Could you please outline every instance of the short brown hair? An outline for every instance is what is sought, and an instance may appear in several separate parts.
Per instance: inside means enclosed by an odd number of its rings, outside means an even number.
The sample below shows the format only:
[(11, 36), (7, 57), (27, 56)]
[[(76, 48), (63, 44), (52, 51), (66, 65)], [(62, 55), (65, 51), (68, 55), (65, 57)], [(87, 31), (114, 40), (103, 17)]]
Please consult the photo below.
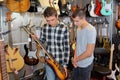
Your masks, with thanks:
[(86, 17), (86, 14), (85, 9), (81, 9), (77, 8), (76, 11), (73, 12), (72, 17), (75, 18), (76, 17), (80, 17), (81, 18)]
[(43, 12), (44, 17), (57, 16), (57, 12), (55, 8), (51, 7), (47, 7), (44, 12), (44, 14)]

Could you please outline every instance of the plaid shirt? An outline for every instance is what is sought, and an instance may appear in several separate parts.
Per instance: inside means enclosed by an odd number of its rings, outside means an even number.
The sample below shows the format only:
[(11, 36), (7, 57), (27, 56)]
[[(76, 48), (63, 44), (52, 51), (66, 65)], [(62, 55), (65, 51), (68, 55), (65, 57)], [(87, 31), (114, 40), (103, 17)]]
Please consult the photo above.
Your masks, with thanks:
[(69, 34), (68, 27), (64, 24), (60, 22), (59, 23), (56, 27), (53, 27), (49, 25), (45, 24), (43, 28), (42, 26), (41, 32), (40, 41), (45, 44), (46, 48), (46, 49), (50, 55), (51, 53), (52, 55), (55, 59), (57, 61), (64, 66), (68, 66), (67, 65), (69, 61), (70, 51), (70, 47), (69, 42), (70, 44), (69, 40), (70, 42), (69, 38)]

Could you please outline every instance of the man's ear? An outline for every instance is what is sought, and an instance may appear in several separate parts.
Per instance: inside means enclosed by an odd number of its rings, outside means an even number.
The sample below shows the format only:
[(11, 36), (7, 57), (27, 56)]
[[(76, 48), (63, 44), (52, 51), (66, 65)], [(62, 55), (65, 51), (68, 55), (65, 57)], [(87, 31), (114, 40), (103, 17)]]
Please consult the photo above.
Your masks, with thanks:
[(87, 10), (86, 6), (85, 8), (84, 6), (83, 11), (86, 12)]
[(57, 14), (56, 18), (59, 19), (59, 16)]

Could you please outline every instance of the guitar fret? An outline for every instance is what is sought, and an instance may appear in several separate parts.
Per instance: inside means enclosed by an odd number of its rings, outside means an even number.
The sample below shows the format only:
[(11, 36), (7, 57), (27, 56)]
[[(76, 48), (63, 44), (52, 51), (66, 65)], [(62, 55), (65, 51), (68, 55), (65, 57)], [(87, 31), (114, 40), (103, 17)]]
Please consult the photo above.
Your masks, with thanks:
[(4, 44), (3, 46), (4, 43), (0, 41), (0, 68), (1, 78), (2, 76), (1, 80), (8, 80), (8, 77), (6, 65), (6, 59), (4, 49)]

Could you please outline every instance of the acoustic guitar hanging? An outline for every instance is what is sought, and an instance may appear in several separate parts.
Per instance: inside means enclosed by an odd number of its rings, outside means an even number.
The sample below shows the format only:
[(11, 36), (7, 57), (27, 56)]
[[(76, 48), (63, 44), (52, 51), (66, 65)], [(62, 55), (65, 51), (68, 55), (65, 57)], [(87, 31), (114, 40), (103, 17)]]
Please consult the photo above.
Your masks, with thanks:
[(116, 22), (116, 28), (119, 29), (120, 29), (120, 1), (118, 4), (118, 20)]
[(15, 12), (26, 12), (30, 7), (30, 0), (6, 0), (6, 6), (10, 11)]

